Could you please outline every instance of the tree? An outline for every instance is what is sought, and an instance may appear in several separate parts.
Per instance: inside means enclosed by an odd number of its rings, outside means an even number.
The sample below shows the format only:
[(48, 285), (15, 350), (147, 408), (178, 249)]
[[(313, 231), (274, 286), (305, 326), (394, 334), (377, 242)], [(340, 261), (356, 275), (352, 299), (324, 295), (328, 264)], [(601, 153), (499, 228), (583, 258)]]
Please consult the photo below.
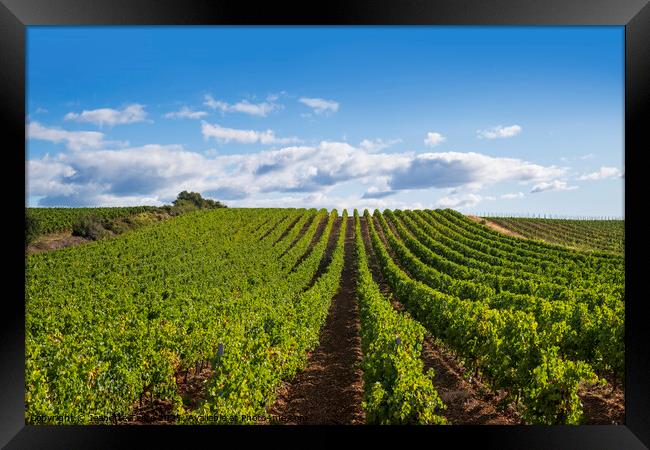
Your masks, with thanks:
[(183, 191), (178, 194), (177, 199), (172, 203), (176, 206), (180, 206), (185, 204), (190, 203), (199, 208), (208, 208), (206, 209), (227, 207), (227, 206), (218, 201), (210, 199), (204, 199), (200, 193), (194, 192)]

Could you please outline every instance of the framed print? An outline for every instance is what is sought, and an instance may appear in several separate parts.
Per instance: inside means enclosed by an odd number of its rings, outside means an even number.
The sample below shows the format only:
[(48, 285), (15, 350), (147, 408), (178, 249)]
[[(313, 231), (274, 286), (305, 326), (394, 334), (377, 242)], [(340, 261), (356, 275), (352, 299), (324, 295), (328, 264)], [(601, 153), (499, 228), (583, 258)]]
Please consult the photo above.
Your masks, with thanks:
[(645, 0), (536, 2), (492, 1), (331, 2), (307, 7), (208, 2), (4, 1), (0, 5), (3, 113), (10, 166), (25, 165), (5, 178), (6, 193), (24, 184), (24, 200), (11, 199), (10, 222), (24, 210), (25, 243), (12, 235), (8, 240), (15, 275), (7, 280), (18, 294), (5, 296), (2, 332), (2, 444), (9, 448), (115, 448), (142, 436), (150, 446), (202, 437), (212, 442), (245, 437), (310, 439), (309, 435), (390, 439), (415, 436), (440, 444), (501, 448), (646, 448), (650, 443), (647, 334), (643, 296), (643, 238), (641, 156), (648, 143), (642, 120), (648, 107), (649, 7)]

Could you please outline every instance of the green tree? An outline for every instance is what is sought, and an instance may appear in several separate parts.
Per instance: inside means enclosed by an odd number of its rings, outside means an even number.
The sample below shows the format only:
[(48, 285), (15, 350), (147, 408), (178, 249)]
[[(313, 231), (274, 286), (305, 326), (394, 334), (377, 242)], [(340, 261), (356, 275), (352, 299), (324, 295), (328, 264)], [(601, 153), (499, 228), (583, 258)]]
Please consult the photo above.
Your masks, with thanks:
[(203, 198), (200, 193), (194, 192), (183, 191), (178, 194), (177, 199), (172, 203), (176, 206), (187, 205), (185, 204), (190, 203), (194, 205), (198, 208), (216, 208), (227, 207), (227, 206), (218, 201)]

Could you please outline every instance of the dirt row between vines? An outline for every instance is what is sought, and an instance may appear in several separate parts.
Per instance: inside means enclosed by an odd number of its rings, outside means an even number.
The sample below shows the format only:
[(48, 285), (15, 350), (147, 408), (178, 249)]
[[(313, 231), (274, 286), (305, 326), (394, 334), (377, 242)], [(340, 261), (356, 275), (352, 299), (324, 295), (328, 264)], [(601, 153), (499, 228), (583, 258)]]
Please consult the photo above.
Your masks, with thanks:
[[(473, 377), (465, 377), (465, 369), (452, 352), (435, 340), (428, 332), (423, 343), (422, 359), (426, 370), (433, 367), (435, 374), (433, 381), (435, 387), (447, 408), (440, 413), (451, 423), (457, 425), (508, 425), (521, 423), (513, 408), (508, 408), (504, 411), (500, 411), (497, 405), (500, 397), (491, 396), (483, 383)], [(373, 277), (383, 293), (390, 299), (395, 309), (408, 313), (402, 302), (394, 296), (382, 274), (371, 243), (368, 226), (364, 218), (361, 218), (362, 234)], [(373, 219), (373, 223), (378, 234), (387, 249), (390, 249), (377, 219)], [(398, 261), (392, 256), (395, 263), (399, 265)]]
[[(358, 307), (355, 294), (356, 276), (354, 265), (354, 223), (352, 218), (348, 218), (344, 248), (345, 255), (340, 288), (332, 300), (326, 322), (320, 334), (320, 343), (317, 349), (309, 354), (307, 367), (293, 379), (283, 383), (279, 390), (277, 399), (268, 411), (272, 415), (271, 424), (307, 425), (316, 424), (364, 424), (364, 415), (361, 405), (363, 394), (363, 383), (360, 365), (362, 356), (359, 330), (360, 326)], [(337, 235), (335, 228), (340, 228), (340, 218), (338, 227), (333, 227), (332, 234)]]

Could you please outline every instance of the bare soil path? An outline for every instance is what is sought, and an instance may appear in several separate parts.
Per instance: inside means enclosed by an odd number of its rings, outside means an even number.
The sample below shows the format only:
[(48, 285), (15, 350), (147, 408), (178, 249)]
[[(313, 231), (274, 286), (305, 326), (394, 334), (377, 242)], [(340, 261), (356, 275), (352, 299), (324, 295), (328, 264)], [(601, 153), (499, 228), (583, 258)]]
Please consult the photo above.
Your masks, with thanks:
[(583, 409), (588, 425), (600, 425), (625, 424), (625, 400), (624, 389), (618, 386), (613, 388), (609, 380), (606, 386), (596, 386), (585, 389), (581, 389), (578, 393), (583, 404)]
[(480, 217), (472, 215), (466, 215), (469, 219), (475, 222), (484, 224), (486, 226), (491, 229), (506, 235), (515, 237), (523, 239), (527, 239), (526, 237), (516, 232), (506, 228), (496, 223)]
[(79, 236), (73, 236), (71, 230), (65, 230), (58, 232), (40, 236), (32, 243), (27, 247), (26, 251), (28, 254), (45, 252), (62, 248), (78, 245), (89, 242), (92, 242), (90, 240)]
[(310, 354), (307, 367), (292, 380), (282, 385), (277, 400), (268, 411), (274, 418), (270, 423), (285, 424), (360, 424), (364, 422), (364, 415), (361, 405), (363, 393), (362, 371), (359, 366), (362, 357), (359, 332), (359, 317), (355, 294), (356, 275), (354, 267), (354, 223), (352, 218), (348, 218), (345, 242), (345, 255), (341, 286), (339, 291), (332, 300), (327, 320), (321, 334), (319, 347)]

